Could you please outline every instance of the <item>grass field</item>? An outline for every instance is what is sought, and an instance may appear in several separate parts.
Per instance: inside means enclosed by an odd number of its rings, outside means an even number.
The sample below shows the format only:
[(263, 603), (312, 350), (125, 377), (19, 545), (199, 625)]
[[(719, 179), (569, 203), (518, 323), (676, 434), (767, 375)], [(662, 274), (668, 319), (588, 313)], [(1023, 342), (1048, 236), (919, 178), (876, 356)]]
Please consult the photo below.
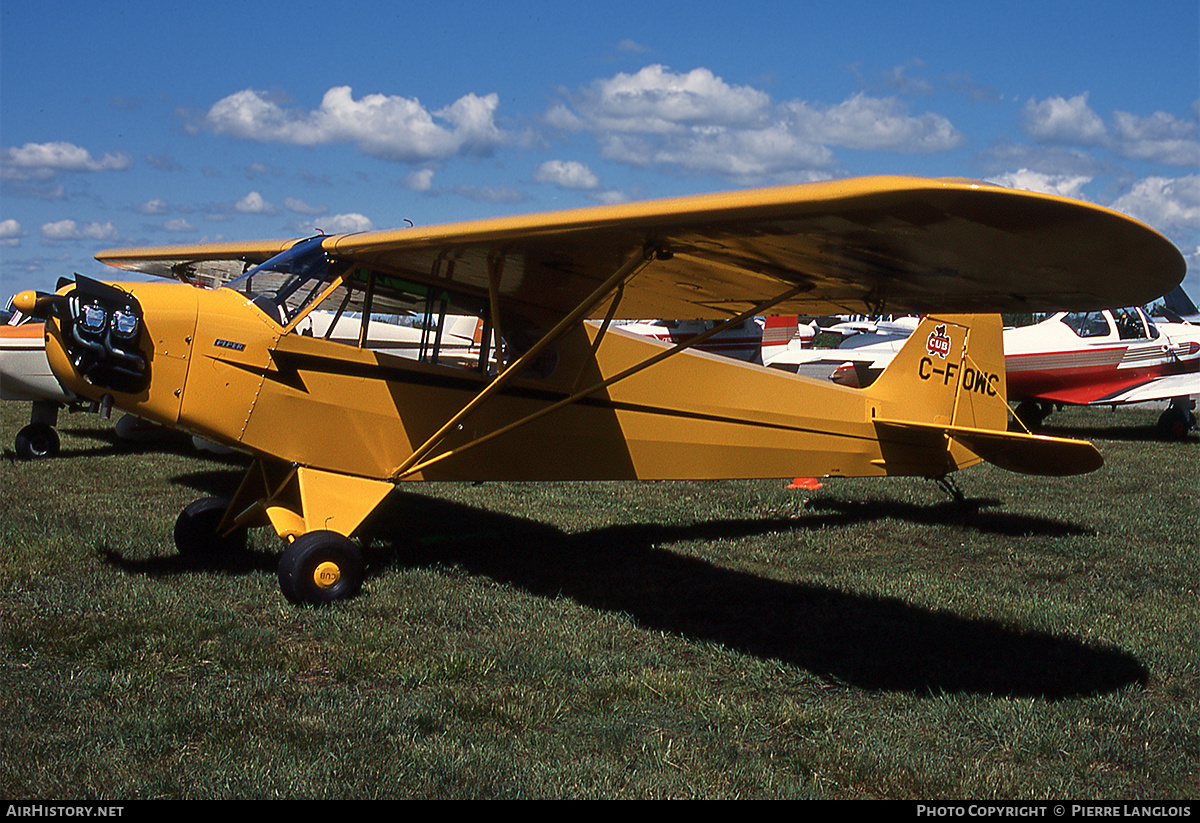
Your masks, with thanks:
[(1107, 458), (1103, 470), (1077, 479), (1027, 478), (982, 466), (957, 476), (969, 504), (961, 507), (928, 480), (831, 481), (815, 492), (785, 489), (786, 482), (421, 485), (392, 496), (367, 526), (370, 573), (362, 596), (322, 610), (287, 606), (274, 577), (278, 538), (256, 533), (247, 556), (224, 566), (190, 567), (173, 553), (170, 530), (181, 507), (199, 496), (233, 490), (244, 463), (203, 456), (180, 438), (141, 448), (116, 442), (109, 424), (85, 414), (62, 416), (63, 457), (34, 465), (14, 460), (11, 444), (29, 409), (8, 402), (1, 405), (3, 520), (0, 557), (0, 796), (11, 799), (264, 798), (707, 798), (1170, 799), (1200, 797), (1200, 610), (1197, 542), (1200, 440), (1158, 442), (1150, 410), (1072, 410), (1050, 417), (1057, 431), (1094, 440)]

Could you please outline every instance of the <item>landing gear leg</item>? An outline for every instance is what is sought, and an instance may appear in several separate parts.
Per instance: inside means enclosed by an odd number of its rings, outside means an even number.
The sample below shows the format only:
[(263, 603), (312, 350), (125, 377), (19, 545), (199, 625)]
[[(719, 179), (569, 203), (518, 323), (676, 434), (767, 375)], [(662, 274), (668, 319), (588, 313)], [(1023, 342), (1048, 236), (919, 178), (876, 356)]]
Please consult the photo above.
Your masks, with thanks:
[(1016, 408), (1016, 416), (1027, 430), (1032, 431), (1041, 427), (1043, 422), (1050, 412), (1050, 405), (1036, 402), (1037, 401), (1022, 401)]

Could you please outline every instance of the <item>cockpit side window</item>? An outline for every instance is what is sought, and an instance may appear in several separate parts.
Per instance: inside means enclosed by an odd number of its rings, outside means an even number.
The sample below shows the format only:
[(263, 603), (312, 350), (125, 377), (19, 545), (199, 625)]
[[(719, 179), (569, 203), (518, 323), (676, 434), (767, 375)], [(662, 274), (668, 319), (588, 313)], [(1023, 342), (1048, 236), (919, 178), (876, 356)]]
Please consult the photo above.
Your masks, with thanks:
[(1146, 339), (1148, 334), (1140, 312), (1137, 308), (1121, 308), (1113, 311), (1113, 316), (1120, 339), (1129, 340)]
[(360, 268), (346, 271), (335, 289), (326, 288), (321, 300), (304, 311), (294, 323), (293, 333), (310, 336), (432, 364), (455, 366), (477, 370), (495, 368), (484, 319), (484, 301), (389, 275)]
[(1062, 317), (1062, 322), (1070, 328), (1081, 338), (1103, 337), (1109, 335), (1111, 331), (1108, 321), (1103, 312), (1072, 312)]
[(1155, 322), (1146, 312), (1139, 308), (1138, 311), (1146, 325), (1151, 340), (1159, 339), (1160, 333)]

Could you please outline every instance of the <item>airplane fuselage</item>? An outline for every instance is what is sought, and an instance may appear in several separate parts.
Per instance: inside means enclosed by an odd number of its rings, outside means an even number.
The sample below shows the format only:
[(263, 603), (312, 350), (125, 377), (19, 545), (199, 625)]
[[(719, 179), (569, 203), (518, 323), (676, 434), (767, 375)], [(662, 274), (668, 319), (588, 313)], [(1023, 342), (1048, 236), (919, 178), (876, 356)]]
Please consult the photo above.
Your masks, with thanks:
[[(398, 471), (442, 424), (480, 393), (492, 378), (476, 370), (432, 363), (290, 331), (237, 291), (155, 282), (122, 284), (115, 289), (136, 299), (144, 325), (139, 346), (145, 361), (145, 379), (104, 383), (102, 369), (89, 378), (78, 370), (80, 354), (69, 323), (51, 321), (47, 357), (69, 390), (99, 401), (107, 395), (116, 408), (278, 462), (368, 478), (466, 480), (735, 478), (810, 475), (878, 476), (912, 472), (919, 461), (887, 460), (872, 421), (910, 415), (911, 396), (877, 396), (700, 352), (683, 352), (607, 386), (604, 382), (669, 349), (666, 344), (610, 328), (597, 349), (598, 325), (582, 322), (554, 345), (552, 372), (515, 381), (444, 437), (445, 458), (412, 472)], [(960, 450), (950, 460), (935, 460), (921, 472), (935, 475), (978, 460)], [(603, 386), (541, 417), (545, 410), (589, 386)], [(516, 424), (520, 430), (475, 443), (486, 434)], [(960, 389), (957, 373), (940, 388), (953, 394)], [(929, 380), (918, 368), (911, 378)]]
[(1124, 314), (1111, 312), (1059, 313), (1040, 323), (1006, 330), (1004, 337), (1010, 397), (1017, 400), (1032, 399), (1068, 404), (1097, 404), (1119, 402), (1122, 394), (1158, 378), (1200, 372), (1200, 326), (1170, 323), (1153, 323), (1138, 309), (1128, 309)]

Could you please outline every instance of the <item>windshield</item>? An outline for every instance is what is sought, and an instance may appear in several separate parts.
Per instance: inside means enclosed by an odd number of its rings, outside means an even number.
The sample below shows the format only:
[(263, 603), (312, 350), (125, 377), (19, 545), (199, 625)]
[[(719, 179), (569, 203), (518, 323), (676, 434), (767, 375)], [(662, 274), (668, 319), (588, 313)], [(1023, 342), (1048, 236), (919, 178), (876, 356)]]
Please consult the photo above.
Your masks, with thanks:
[(231, 281), (226, 286), (247, 296), (254, 304), (280, 324), (285, 325), (315, 298), (330, 278), (329, 260), (322, 247), (324, 237), (319, 236), (299, 242), (287, 250)]

